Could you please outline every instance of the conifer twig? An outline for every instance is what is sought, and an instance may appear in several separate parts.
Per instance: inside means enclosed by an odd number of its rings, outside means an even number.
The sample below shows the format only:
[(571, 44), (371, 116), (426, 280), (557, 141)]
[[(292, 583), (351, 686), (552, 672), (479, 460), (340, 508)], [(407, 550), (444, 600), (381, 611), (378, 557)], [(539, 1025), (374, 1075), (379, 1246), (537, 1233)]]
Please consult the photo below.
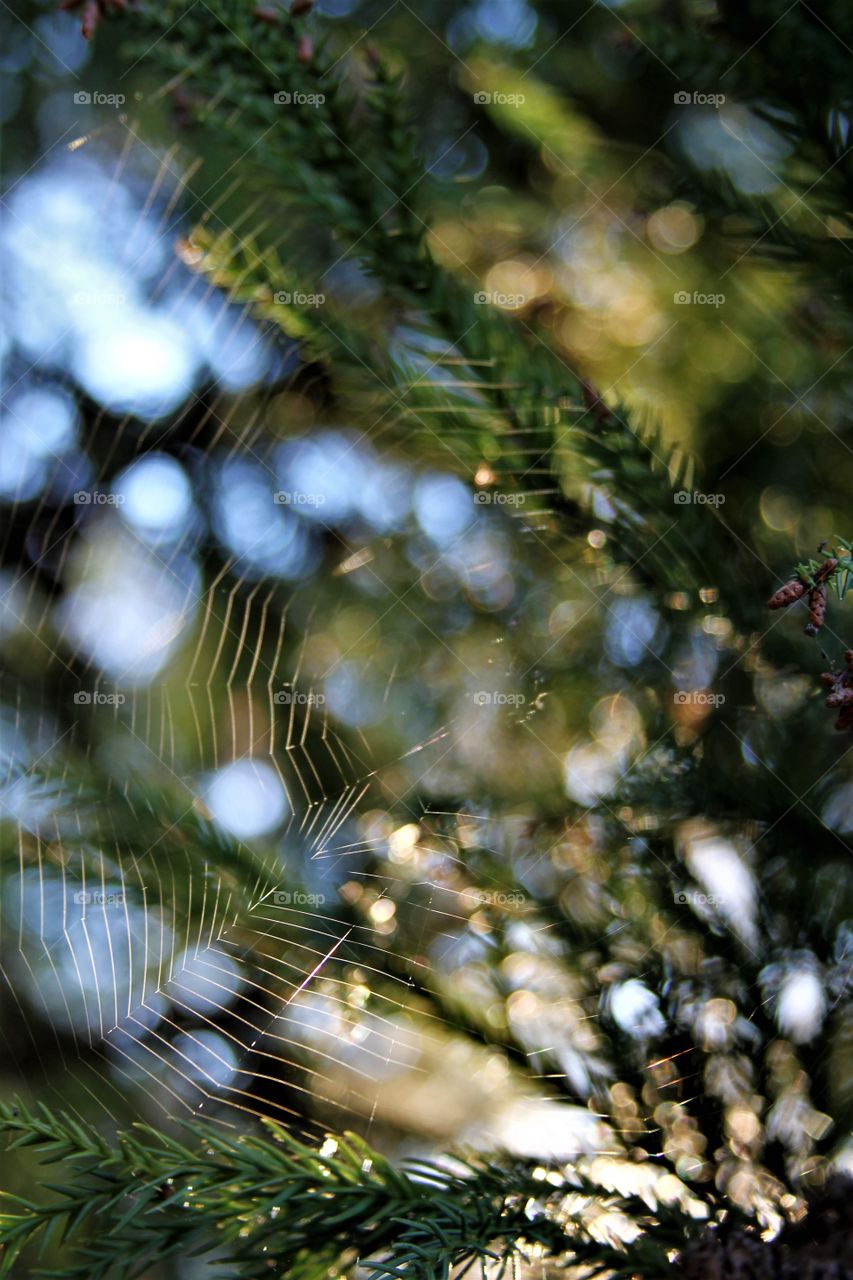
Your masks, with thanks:
[(169, 1257), (205, 1253), (232, 1266), (241, 1280), (292, 1274), (309, 1258), (343, 1259), (346, 1271), (357, 1261), (370, 1280), (399, 1276), (420, 1280), (445, 1280), (455, 1266), (503, 1262), (529, 1248), (593, 1265), (592, 1274), (665, 1275), (667, 1248), (685, 1240), (700, 1224), (673, 1209), (656, 1213), (660, 1232), (645, 1242), (628, 1270), (624, 1250), (592, 1238), (579, 1210), (597, 1193), (599, 1209), (619, 1210), (636, 1222), (650, 1221), (649, 1207), (638, 1197), (608, 1195), (578, 1177), (570, 1181), (516, 1163), (456, 1162), (457, 1171), (424, 1161), (398, 1169), (352, 1134), (329, 1140), (319, 1150), (301, 1142), (270, 1120), (265, 1133), (228, 1131), (208, 1122), (194, 1122), (182, 1140), (139, 1123), (109, 1143), (95, 1130), (41, 1104), (32, 1109), (20, 1104), (0, 1106), (0, 1129), (11, 1147), (37, 1147), (47, 1163), (62, 1163), (71, 1175), (64, 1182), (47, 1184), (55, 1198), (41, 1203), (8, 1196), (15, 1208), (0, 1215), (1, 1276), (9, 1276), (26, 1245), (58, 1237), (72, 1244), (75, 1257), (61, 1273), (63, 1280), (100, 1280), (138, 1276), (148, 1267)]

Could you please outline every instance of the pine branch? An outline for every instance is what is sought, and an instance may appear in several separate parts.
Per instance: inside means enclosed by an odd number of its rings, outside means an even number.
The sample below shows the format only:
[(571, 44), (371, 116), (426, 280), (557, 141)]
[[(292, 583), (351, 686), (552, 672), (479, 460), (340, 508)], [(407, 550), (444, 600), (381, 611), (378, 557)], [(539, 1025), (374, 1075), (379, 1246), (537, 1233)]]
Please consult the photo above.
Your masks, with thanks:
[[(849, 244), (853, 182), (846, 88), (853, 28), (849, 6), (832, 2), (822, 6), (820, 14), (808, 5), (787, 5), (784, 0), (751, 0), (750, 4), (722, 3), (710, 9), (685, 4), (674, 21), (669, 4), (638, 7), (632, 15), (632, 27), (638, 37), (637, 56), (652, 48), (670, 68), (677, 68), (680, 82), (691, 94), (720, 94), (724, 103), (747, 107), (776, 134), (790, 154), (770, 161), (768, 173), (779, 178), (774, 191), (768, 197), (753, 197), (741, 190), (724, 171), (702, 171), (686, 154), (679, 174), (678, 195), (696, 202), (711, 225), (738, 245), (738, 258), (747, 254), (807, 268), (807, 279), (820, 282), (826, 294), (846, 308), (847, 316), (835, 319), (849, 325), (853, 294), (853, 272)], [(664, 91), (671, 102), (671, 81), (667, 78)]]
[[(65, 1113), (0, 1104), (0, 1128), (9, 1138), (9, 1148), (35, 1147), (48, 1163), (63, 1163), (69, 1174), (64, 1182), (47, 1186), (57, 1197), (43, 1204), (15, 1198), (18, 1210), (0, 1216), (1, 1276), (9, 1275), (26, 1246), (57, 1237), (72, 1244), (76, 1257), (61, 1273), (63, 1280), (100, 1280), (137, 1276), (154, 1263), (186, 1254), (210, 1254), (244, 1280), (268, 1276), (273, 1259), (278, 1274), (299, 1275), (307, 1258), (346, 1258), (345, 1271), (358, 1264), (370, 1280), (399, 1276), (420, 1280), (447, 1280), (453, 1267), (506, 1262), (532, 1245), (549, 1255), (592, 1264), (594, 1274), (655, 1277), (668, 1274), (667, 1251), (695, 1235), (700, 1223), (677, 1211), (663, 1209), (653, 1216), (641, 1198), (604, 1195), (585, 1179), (544, 1178), (517, 1164), (457, 1163), (458, 1173), (428, 1162), (397, 1169), (353, 1134), (328, 1140), (319, 1151), (298, 1141), (273, 1122), (265, 1121), (267, 1133), (232, 1133), (194, 1121), (184, 1142), (142, 1124), (117, 1135), (114, 1144)], [(622, 1249), (594, 1240), (581, 1212), (596, 1195), (597, 1210), (620, 1211), (636, 1223), (656, 1223), (655, 1237), (643, 1240), (628, 1262)]]
[[(198, 125), (237, 146), (243, 163), (277, 179), (276, 201), (301, 215), (304, 235), (324, 229), (380, 284), (398, 326), (391, 333), (350, 321), (342, 309), (275, 305), (277, 294), (312, 291), (264, 238), (214, 230), (208, 218), (193, 236), (191, 260), (216, 283), (300, 340), (311, 359), (320, 358), (346, 393), (382, 424), (383, 435), (424, 460), (437, 459), (471, 479), (489, 457), (495, 487), (522, 497), (519, 515), (533, 531), (558, 540), (587, 534), (589, 518), (583, 481), (603, 453), (612, 467), (606, 483), (626, 479), (626, 497), (612, 505), (610, 550), (624, 563), (643, 562), (643, 577), (668, 592), (686, 565), (698, 580), (721, 537), (712, 522), (687, 519), (676, 557), (655, 547), (671, 526), (672, 489), (679, 478), (671, 449), (632, 425), (623, 407), (611, 407), (603, 418), (585, 395), (583, 380), (561, 361), (534, 329), (481, 302), (478, 280), (460, 281), (432, 259), (425, 241), (432, 177), (418, 154), (401, 80), (371, 48), (365, 60), (336, 50), (317, 19), (280, 15), (273, 23), (257, 17), (243, 0), (223, 0), (215, 12), (208, 6), (147, 3), (120, 16), (135, 53), (192, 88)], [(300, 33), (310, 29), (314, 44), (309, 60), (300, 59)], [(427, 336), (420, 348), (404, 330)], [(292, 97), (291, 106), (274, 102), (283, 91)]]
[[(215, 9), (178, 0), (159, 4), (145, 3), (120, 18), (131, 37), (131, 51), (172, 76), (165, 88), (190, 86), (199, 124), (242, 147), (251, 163), (286, 178), (276, 191), (277, 200), (308, 215), (314, 226), (324, 226), (345, 241), (358, 242), (361, 253), (390, 282), (399, 280), (411, 289), (426, 288), (423, 237), (427, 227), (392, 183), (419, 171), (410, 133), (402, 121), (398, 79), (369, 58), (367, 65), (340, 56), (311, 16), (294, 18), (283, 12), (272, 22), (243, 0), (220, 0)], [(310, 55), (303, 55), (301, 40), (311, 40)]]

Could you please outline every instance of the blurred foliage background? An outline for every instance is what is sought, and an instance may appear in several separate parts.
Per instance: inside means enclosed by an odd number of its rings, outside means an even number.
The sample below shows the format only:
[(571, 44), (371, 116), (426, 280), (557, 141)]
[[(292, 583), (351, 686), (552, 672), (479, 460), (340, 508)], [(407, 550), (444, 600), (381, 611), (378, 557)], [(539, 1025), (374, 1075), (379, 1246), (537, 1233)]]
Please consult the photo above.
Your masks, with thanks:
[[(78, 15), (31, 4), (4, 11), (4, 413), (0, 452), (3, 523), (3, 1089), (63, 1105), (103, 1126), (203, 1113), (238, 1126), (270, 1113), (308, 1134), (350, 1125), (392, 1156), (502, 1147), (527, 1160), (579, 1163), (605, 1185), (663, 1183), (658, 1194), (690, 1203), (691, 1187), (777, 1226), (805, 1190), (850, 1165), (850, 846), (853, 804), (849, 734), (834, 733), (817, 675), (839, 664), (853, 633), (837, 601), (817, 642), (801, 633), (806, 617), (766, 612), (766, 597), (825, 540), (851, 535), (849, 19), (840, 6), (679, 3), (366, 3), (320, 0), (293, 48), (308, 75), (325, 40), (316, 93), (341, 80), (355, 99), (384, 59), (388, 133), (363, 114), (372, 152), (326, 152), (329, 116), (277, 77), (275, 25), (224, 23), (220, 53), (205, 4), (184, 15), (163, 5), (136, 46), (116, 19), (84, 43)], [(292, 101), (264, 100), (250, 123), (240, 78), (254, 67)], [(35, 1165), (17, 1154), (5, 1177), (10, 1191), (31, 1187)], [(392, 254), (422, 236), (436, 276)], [(200, 1264), (180, 1259), (150, 1273), (192, 1277)], [(376, 212), (351, 230), (347, 203)]]

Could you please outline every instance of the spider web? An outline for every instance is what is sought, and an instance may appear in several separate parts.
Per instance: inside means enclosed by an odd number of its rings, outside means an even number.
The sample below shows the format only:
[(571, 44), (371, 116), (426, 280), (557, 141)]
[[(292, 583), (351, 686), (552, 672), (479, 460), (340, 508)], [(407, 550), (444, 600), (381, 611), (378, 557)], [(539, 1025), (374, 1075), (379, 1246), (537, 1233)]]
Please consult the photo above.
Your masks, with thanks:
[[(500, 374), (414, 332), (398, 333), (400, 386), (381, 388), (380, 408), (343, 430), (322, 405), (322, 377), (287, 340), (196, 272), (183, 198), (193, 172), (174, 149), (155, 156), (134, 123), (73, 140), (56, 172), (42, 165), (9, 197), (16, 331), (6, 427), (26, 465), (0, 457), (6, 519), (3, 705), (9, 770), (2, 803), (16, 833), (7, 854), (2, 907), (3, 1034), (9, 1060), (67, 1108), (120, 1121), (203, 1115), (235, 1127), (265, 1115), (302, 1128), (388, 1129), (446, 1149), (459, 1141), (538, 1155), (619, 1154), (660, 1124), (660, 1147), (685, 1178), (713, 1176), (697, 1119), (708, 1085), (692, 1047), (656, 1052), (664, 1022), (653, 989), (667, 987), (668, 1016), (699, 1039), (719, 1037), (714, 1087), (727, 1106), (751, 1108), (756, 1089), (729, 1028), (749, 1047), (756, 993), (725, 963), (718, 983), (682, 971), (686, 946), (712, 959), (715, 911), (698, 907), (700, 931), (669, 927), (657, 937), (654, 910), (634, 920), (630, 903), (661, 904), (672, 870), (645, 847), (641, 814), (625, 861), (614, 860), (595, 818), (565, 822), (565, 790), (591, 810), (637, 754), (664, 777), (632, 699), (619, 693), (596, 704), (596, 743), (559, 758), (537, 721), (546, 689), (559, 678), (560, 638), (601, 605), (614, 622), (624, 668), (656, 648), (643, 600), (597, 595), (546, 542), (552, 475), (564, 474), (553, 423), (575, 423), (584, 406), (548, 404), (513, 436), (512, 455), (544, 483), (539, 503), (475, 509), (470, 481), (522, 496), (506, 457), (479, 458), (481, 393)], [(697, 821), (683, 839), (717, 867), (715, 893), (738, 881), (725, 927), (751, 950), (761, 895), (732, 841)], [(767, 1128), (803, 1167), (830, 1120), (784, 1085)], [(259, 211), (252, 205), (229, 228), (219, 214), (230, 196), (215, 185), (194, 198), (205, 223), (251, 245)], [(141, 330), (128, 361), (121, 299), (107, 325), (92, 322), (87, 295), (128, 292)], [(502, 610), (513, 571), (530, 644), (486, 620)], [(171, 495), (170, 521), (140, 498), (135, 465), (156, 463), (157, 490)], [(823, 1018), (826, 1005), (806, 954), (796, 976)], [(645, 1073), (635, 1092), (612, 1079), (632, 1052)], [(54, 426), (32, 440), (33, 405), (16, 394), (50, 394), (40, 411)], [(542, 556), (562, 585), (545, 607), (538, 597)], [(85, 173), (83, 208), (66, 190), (75, 168)], [(70, 200), (75, 234), (57, 248)], [(584, 945), (556, 932), (567, 915)], [(457, 603), (461, 595), (481, 609), (479, 625)], [(446, 408), (454, 411), (453, 438), (440, 426)], [(838, 941), (839, 970), (849, 951), (848, 931)], [(829, 974), (831, 997), (841, 1000), (842, 978)], [(299, 501), (324, 492), (322, 510)], [(559, 768), (543, 787), (543, 761)], [(50, 183), (63, 195), (54, 217)]]
[[(43, 360), (34, 386), (51, 388), (86, 431), (78, 449), (55, 448), (35, 495), (25, 475), (8, 505), (5, 598), (11, 659), (5, 683), (10, 749), (4, 807), (19, 829), (3, 900), (3, 971), (11, 1020), (5, 1043), (23, 1076), (38, 1068), (71, 1109), (95, 1107), (118, 1119), (141, 1108), (148, 1117), (204, 1114), (233, 1125), (247, 1112), (309, 1127), (356, 1117), (406, 1128), (411, 1109), (459, 1111), (443, 1097), (438, 1063), (456, 1053), (456, 1077), (502, 1075), (495, 1059), (471, 1041), (464, 1050), (433, 969), (442, 946), (464, 946), (465, 926), (485, 896), (465, 867), (455, 826), (481, 833), (495, 817), (441, 806), (456, 784), (446, 759), (470, 730), (416, 705), (437, 669), (421, 678), (406, 666), (406, 644), (364, 643), (374, 621), (358, 614), (335, 651), (328, 638), (355, 609), (354, 597), (387, 594), (447, 661), (456, 655), (376, 567), (376, 546), (401, 547), (413, 532), (405, 502), (373, 525), (339, 497), (345, 515), (295, 514), (277, 564), (275, 488), (287, 472), (287, 433), (271, 431), (266, 418), (277, 396), (304, 409), (306, 373), (293, 348), (163, 251), (186, 231), (180, 199), (189, 176), (173, 150), (156, 159), (130, 124), (118, 154), (111, 131), (75, 141), (61, 167), (36, 171), (31, 181), (64, 183), (74, 163), (84, 163), (101, 203), (80, 236), (120, 214), (125, 243), (106, 245), (122, 273), (185, 325), (194, 306), (214, 315), (194, 390), (167, 410), (121, 413), (98, 405), (92, 390)], [(177, 463), (192, 488), (178, 533), (128, 517), (117, 501), (122, 477), (146, 460)], [(595, 1043), (567, 1055), (558, 1073), (551, 1045), (527, 1031), (530, 1062), (543, 1083), (571, 1071), (587, 1087), (605, 1072)], [(512, 536), (512, 509), (478, 543), (467, 520), (465, 537), (482, 563), (467, 581), (488, 594), (503, 571), (495, 549)], [(470, 373), (441, 352), (423, 356), (419, 374), (472, 396)], [(373, 452), (370, 461), (399, 492), (419, 479), (399, 458)], [(323, 431), (335, 469), (347, 469), (365, 438)], [(463, 501), (449, 470), (427, 476), (434, 497)], [(486, 873), (490, 903), (517, 905), (505, 882)], [(587, 1143), (609, 1141), (587, 1113), (582, 1123)], [(499, 718), (510, 725), (520, 716), (510, 697)], [(536, 1107), (538, 1099), (515, 1088), (517, 1106)], [(439, 564), (451, 543), (434, 546), (428, 559)], [(33, 367), (24, 354), (20, 378), (29, 386)], [(28, 677), (20, 679), (22, 649), (30, 651)], [(541, 442), (531, 433), (530, 458), (541, 458)], [(19, 249), (32, 273), (32, 243)], [(123, 499), (133, 507), (134, 486), (126, 480)], [(444, 1131), (466, 1131), (460, 1115)], [(269, 505), (256, 515), (263, 483)], [(434, 571), (419, 551), (418, 572)]]

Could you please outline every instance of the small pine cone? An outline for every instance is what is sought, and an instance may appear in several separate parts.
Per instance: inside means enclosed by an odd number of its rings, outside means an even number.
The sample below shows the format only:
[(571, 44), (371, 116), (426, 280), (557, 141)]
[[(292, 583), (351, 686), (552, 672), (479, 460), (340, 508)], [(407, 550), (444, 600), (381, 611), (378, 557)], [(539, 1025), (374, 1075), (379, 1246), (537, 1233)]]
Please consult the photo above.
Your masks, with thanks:
[(86, 40), (90, 40), (94, 35), (104, 15), (110, 12), (119, 13), (126, 12), (128, 5), (128, 0), (59, 0), (57, 7), (58, 11), (71, 11), (82, 7), (81, 18), (81, 33)]
[(809, 623), (806, 628), (806, 633), (814, 636), (823, 625), (825, 620), (827, 604), (827, 590), (825, 585), (821, 585), (812, 589), (809, 594)]
[(302, 35), (299, 39), (297, 47), (297, 60), (302, 64), (309, 64), (313, 58), (314, 48), (312, 39), (306, 35)]
[(853, 704), (848, 704), (842, 708), (841, 712), (835, 723), (835, 730), (842, 731), (853, 729)]
[(840, 678), (838, 674), (829, 672), (825, 672), (820, 675), (821, 682), (827, 686), (835, 686), (838, 682)]
[(290, 11), (291, 16), (295, 18), (307, 14), (313, 6), (315, 0), (293, 0)]
[(816, 584), (822, 583), (837, 567), (839, 561), (834, 557), (829, 557), (815, 572), (813, 577)]
[(768, 602), (768, 608), (773, 610), (786, 607), (802, 597), (807, 589), (806, 584), (798, 579), (794, 579), (777, 590)]
[(81, 33), (86, 40), (90, 40), (95, 33), (103, 15), (100, 6), (96, 0), (88, 0), (83, 9), (81, 20)]

